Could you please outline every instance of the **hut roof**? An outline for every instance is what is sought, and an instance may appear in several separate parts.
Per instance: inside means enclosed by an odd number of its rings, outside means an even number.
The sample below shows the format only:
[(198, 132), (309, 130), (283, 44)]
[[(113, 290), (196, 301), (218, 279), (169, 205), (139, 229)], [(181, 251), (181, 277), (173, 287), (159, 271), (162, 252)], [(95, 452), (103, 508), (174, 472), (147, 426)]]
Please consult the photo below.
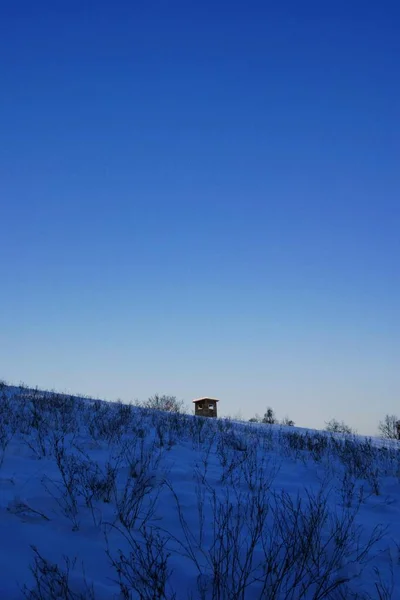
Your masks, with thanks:
[(213, 401), (218, 402), (219, 400), (215, 398), (206, 397), (202, 397), (202, 398), (195, 399), (194, 398), (193, 403), (196, 403), (202, 401)]

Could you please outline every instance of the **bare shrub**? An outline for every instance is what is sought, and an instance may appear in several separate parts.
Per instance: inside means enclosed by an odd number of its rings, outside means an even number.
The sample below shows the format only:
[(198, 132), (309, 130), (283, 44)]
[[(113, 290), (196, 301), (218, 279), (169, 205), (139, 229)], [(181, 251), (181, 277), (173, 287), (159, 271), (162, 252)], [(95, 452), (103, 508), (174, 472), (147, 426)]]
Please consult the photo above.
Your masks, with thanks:
[(30, 506), (26, 502), (22, 500), (16, 495), (13, 500), (9, 503), (7, 507), (7, 511), (15, 515), (26, 515), (38, 517), (46, 521), (51, 520), (42, 512), (34, 509)]
[[(213, 449), (214, 445), (215, 437), (215, 433), (207, 438), (205, 438), (201, 446), (202, 453), (200, 459), (196, 464), (196, 476), (200, 479), (202, 483), (206, 483), (207, 474), (210, 461), (211, 450)], [(201, 419), (196, 419), (197, 421), (201, 421)]]
[(23, 426), (23, 432), (25, 436), (24, 442), (32, 451), (37, 458), (40, 459), (48, 455), (49, 448), (48, 439), (50, 431), (50, 425), (42, 398), (40, 394), (36, 389), (31, 391), (26, 391), (23, 396), (23, 415), (24, 419)]
[(83, 400), (72, 396), (53, 393), (47, 397), (47, 409), (52, 427), (65, 434), (75, 433), (79, 426), (79, 422), (78, 417), (82, 410), (83, 406)]
[(94, 525), (98, 526), (102, 524), (102, 514), (96, 505), (97, 502), (110, 503), (113, 493), (115, 489), (118, 469), (118, 465), (107, 462), (104, 471), (100, 468), (98, 464), (93, 461), (88, 460), (85, 464), (83, 469), (79, 469), (78, 476), (80, 490), (87, 507), (90, 509)]
[(30, 569), (35, 581), (35, 586), (30, 589), (25, 585), (22, 589), (22, 593), (27, 600), (94, 600), (95, 596), (93, 586), (88, 584), (83, 572), (83, 591), (74, 591), (71, 584), (70, 578), (71, 572), (76, 566), (76, 557), (72, 560), (64, 556), (65, 567), (61, 568), (56, 564), (51, 562), (43, 557), (35, 546), (31, 546), (34, 553), (34, 562)]
[(393, 559), (389, 556), (390, 573), (390, 577), (389, 581), (383, 579), (380, 570), (376, 567), (374, 567), (375, 580), (374, 585), (377, 595), (377, 600), (392, 600), (395, 586), (394, 581), (394, 576)]
[(123, 434), (129, 431), (132, 412), (132, 408), (128, 408), (120, 403), (114, 405), (110, 403), (98, 400), (94, 400), (90, 405), (85, 414), (85, 419), (89, 434), (91, 435), (92, 439), (97, 441), (102, 440), (106, 441), (110, 445), (119, 442)]
[(233, 477), (234, 473), (247, 458), (247, 442), (232, 430), (225, 432), (221, 432), (218, 438), (216, 450), (217, 457), (218, 457), (222, 468), (220, 482), (225, 482), (229, 479), (233, 484)]
[(276, 443), (276, 438), (275, 436), (276, 432), (271, 428), (262, 428), (262, 430), (257, 432), (258, 434), (258, 438), (260, 443), (260, 447), (265, 451), (271, 451), (275, 447)]
[(280, 431), (279, 434), (280, 448), (284, 455), (288, 456), (292, 456), (296, 459), (302, 457), (305, 452), (309, 451), (309, 447), (307, 434), (303, 434), (297, 431)]
[(250, 418), (249, 421), (251, 423), (260, 423), (262, 422), (262, 418), (257, 412), (255, 416)]
[(177, 595), (168, 589), (168, 584), (171, 573), (168, 564), (170, 553), (167, 549), (168, 538), (162, 536), (159, 532), (152, 528), (141, 527), (139, 539), (125, 532), (124, 537), (128, 544), (128, 553), (121, 550), (114, 556), (108, 548), (107, 555), (118, 576), (117, 582), (120, 589), (121, 599), (130, 600), (135, 596), (143, 600), (174, 600)]
[(357, 478), (366, 478), (373, 468), (376, 457), (376, 452), (371, 439), (361, 440), (347, 440), (341, 441), (334, 446), (336, 454), (340, 460), (353, 475)]
[(359, 440), (355, 439), (351, 440), (347, 439), (346, 440), (332, 441), (332, 449), (344, 466), (350, 478), (362, 479), (369, 483), (373, 494), (380, 495), (380, 483), (381, 475), (379, 467), (381, 462), (385, 457), (382, 453), (386, 449), (379, 449), (374, 446), (371, 439)]
[(159, 447), (156, 441), (149, 443), (143, 437), (126, 439), (119, 445), (118, 458), (121, 463), (128, 467), (130, 475), (136, 478), (153, 475), (157, 472), (159, 465), (164, 453), (163, 449)]
[(128, 530), (132, 530), (136, 525), (138, 520), (146, 522), (153, 516), (156, 502), (153, 497), (149, 503), (145, 503), (145, 501), (153, 489), (152, 479), (143, 477), (135, 480), (130, 474), (126, 480), (122, 491), (115, 489), (115, 497), (116, 511), (119, 522)]
[(164, 482), (163, 478), (159, 480), (158, 468), (162, 455), (155, 444), (146, 447), (143, 440), (125, 443), (119, 457), (124, 460), (127, 467), (127, 474), (124, 484), (120, 487), (117, 481), (114, 486), (113, 495), (116, 507), (117, 518), (123, 527), (129, 531), (135, 528), (137, 522), (142, 525), (148, 522), (153, 516), (159, 493)]
[(13, 436), (15, 429), (15, 423), (14, 414), (11, 403), (5, 394), (0, 395), (0, 468), (4, 461), (5, 453), (8, 446)]
[(305, 500), (298, 496), (294, 501), (286, 491), (276, 495), (271, 508), (273, 516), (272, 526), (263, 540), (267, 561), (263, 571), (261, 598), (273, 599), (283, 597), (294, 600), (311, 597), (315, 599), (332, 598), (336, 592), (351, 598), (350, 582), (359, 577), (370, 559), (370, 551), (385, 533), (381, 528), (376, 528), (366, 542), (362, 543), (362, 530), (354, 525), (358, 508), (335, 513), (330, 512), (328, 504), (328, 494), (321, 491), (316, 494), (307, 493)]
[(33, 452), (38, 459), (48, 456), (50, 452), (49, 440), (51, 432), (58, 432), (62, 434), (75, 436), (79, 430), (79, 417), (82, 407), (82, 400), (73, 397), (59, 394), (27, 389), (18, 399), (19, 407), (18, 423), (19, 429), (25, 436), (24, 442)]
[[(191, 530), (177, 496), (171, 487), (177, 507), (183, 537), (171, 536), (177, 545), (177, 552), (194, 563), (198, 571), (198, 597), (229, 600), (245, 599), (274, 600), (304, 600), (311, 598), (315, 600), (357, 597), (352, 592), (351, 585), (354, 580), (359, 579), (371, 558), (371, 552), (384, 534), (384, 529), (376, 528), (365, 541), (362, 529), (354, 525), (358, 508), (333, 513), (329, 509), (328, 498), (329, 492), (307, 493), (305, 498), (298, 496), (294, 499), (286, 492), (276, 493), (271, 496), (268, 490), (260, 488), (248, 493), (225, 490), (218, 496), (215, 490), (208, 488), (209, 508), (200, 507), (198, 513), (203, 522), (195, 531), (204, 532), (204, 514), (211, 512), (212, 534), (210, 539)], [(198, 502), (205, 503), (205, 495), (198, 494)]]
[(206, 441), (211, 439), (213, 441), (215, 437), (215, 431), (211, 424), (212, 420), (203, 418), (192, 418), (188, 423), (188, 432), (194, 444), (200, 447), (207, 442)]
[[(216, 491), (207, 486), (209, 507), (204, 507), (205, 494), (198, 494), (198, 513), (200, 522), (196, 533), (190, 530), (177, 496), (170, 485), (176, 503), (184, 540), (170, 534), (177, 544), (177, 552), (192, 561), (198, 570), (199, 598), (242, 598), (245, 590), (254, 580), (254, 569), (253, 558), (265, 527), (268, 510), (268, 505), (266, 497), (266, 491), (262, 489), (253, 494), (245, 494), (225, 489), (222, 499), (218, 497)], [(206, 545), (205, 538), (205, 518), (210, 509), (212, 514), (211, 521), (211, 537)]]
[(46, 490), (53, 498), (56, 502), (61, 510), (62, 514), (70, 520), (74, 531), (79, 530), (78, 507), (78, 499), (80, 492), (82, 479), (82, 475), (86, 469), (86, 465), (84, 460), (75, 454), (71, 453), (67, 453), (65, 446), (65, 438), (54, 438), (54, 455), (60, 476), (60, 480), (53, 480), (45, 475), (42, 479), (42, 483)]
[[(158, 416), (168, 423), (170, 431), (169, 442), (168, 440), (169, 445), (173, 445), (179, 440), (183, 440), (188, 439), (190, 428), (193, 421), (199, 420), (195, 418), (191, 415), (186, 414), (182, 412), (168, 412)], [(199, 419), (202, 421), (205, 419)]]
[(39, 459), (46, 457), (49, 453), (49, 438), (50, 428), (48, 423), (43, 419), (35, 421), (35, 425), (30, 431), (26, 433), (24, 441), (27, 446), (31, 449), (35, 456)]
[(184, 405), (183, 401), (178, 401), (175, 396), (172, 396), (155, 394), (142, 404), (143, 407), (147, 409), (178, 413), (182, 412)]
[(114, 405), (118, 418), (122, 427), (129, 428), (133, 418), (134, 410), (134, 406), (131, 404), (126, 404), (119, 400)]
[(337, 433), (349, 435), (354, 434), (355, 432), (352, 428), (345, 424), (343, 421), (339, 422), (339, 421), (335, 419), (331, 419), (330, 421), (326, 422), (326, 425), (325, 430), (331, 433)]
[(320, 433), (315, 433), (311, 434), (307, 432), (304, 438), (306, 451), (309, 453), (315, 462), (320, 462), (329, 452), (329, 447), (330, 441), (328, 436)]
[(267, 492), (271, 487), (279, 471), (279, 465), (272, 460), (267, 458), (263, 455), (259, 456), (257, 451), (257, 447), (253, 447), (247, 451), (246, 461), (245, 459), (240, 466), (240, 470), (243, 481), (251, 492), (255, 492), (258, 489), (263, 489)]
[(364, 498), (364, 488), (357, 485), (357, 478), (347, 470), (344, 470), (341, 480), (341, 484), (339, 488), (339, 493), (344, 507), (349, 509), (357, 502), (361, 503)]
[(166, 447), (170, 450), (176, 442), (176, 431), (166, 419), (158, 417), (160, 415), (155, 415), (153, 422), (156, 435), (157, 445), (161, 448)]

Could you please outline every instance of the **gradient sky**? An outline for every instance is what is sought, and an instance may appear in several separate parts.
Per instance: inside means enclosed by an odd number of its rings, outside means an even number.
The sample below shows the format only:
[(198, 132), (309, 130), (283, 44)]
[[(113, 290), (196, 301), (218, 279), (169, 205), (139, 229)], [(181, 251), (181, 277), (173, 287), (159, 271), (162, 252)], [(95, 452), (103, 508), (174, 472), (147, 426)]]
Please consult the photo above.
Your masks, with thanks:
[(300, 426), (322, 427), (333, 416), (371, 435), (383, 416), (400, 412), (400, 10), (397, 2), (199, 2), (43, 1), (38, 3), (18, 1), (0, 6), (0, 379), (113, 399), (144, 399), (156, 392), (172, 394), (188, 403), (195, 397), (209, 394), (220, 398), (219, 412), (248, 418), (272, 405), (280, 418), (288, 414)]

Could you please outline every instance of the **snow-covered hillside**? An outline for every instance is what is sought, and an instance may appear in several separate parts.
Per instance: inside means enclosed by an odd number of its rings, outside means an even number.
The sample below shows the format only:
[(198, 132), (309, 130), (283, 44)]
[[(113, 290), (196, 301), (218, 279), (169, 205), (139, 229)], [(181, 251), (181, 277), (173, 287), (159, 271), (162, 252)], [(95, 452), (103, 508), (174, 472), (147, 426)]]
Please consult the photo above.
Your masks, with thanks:
[(214, 600), (386, 599), (400, 598), (400, 455), (396, 445), (358, 437), (349, 438), (276, 426), (258, 425), (150, 411), (131, 406), (89, 400), (2, 386), (0, 399), (0, 599), (140, 599)]

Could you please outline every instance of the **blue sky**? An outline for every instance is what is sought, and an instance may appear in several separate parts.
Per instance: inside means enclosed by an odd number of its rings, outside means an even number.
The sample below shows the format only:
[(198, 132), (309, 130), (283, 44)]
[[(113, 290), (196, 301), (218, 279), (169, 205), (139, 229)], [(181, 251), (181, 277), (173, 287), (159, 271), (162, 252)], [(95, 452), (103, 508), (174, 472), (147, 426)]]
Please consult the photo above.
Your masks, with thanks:
[(372, 433), (385, 413), (400, 413), (400, 281), (399, 277), (400, 185), (400, 13), (396, 3), (324, 3), (206, 2), (16, 2), (0, 8), (0, 228), (0, 376), (9, 381), (110, 398), (144, 399), (155, 392), (172, 394), (188, 402), (202, 394), (221, 397), (220, 412), (248, 417), (273, 405), (279, 417), (289, 414), (299, 425), (321, 427), (331, 417), (342, 419), (365, 433)]

